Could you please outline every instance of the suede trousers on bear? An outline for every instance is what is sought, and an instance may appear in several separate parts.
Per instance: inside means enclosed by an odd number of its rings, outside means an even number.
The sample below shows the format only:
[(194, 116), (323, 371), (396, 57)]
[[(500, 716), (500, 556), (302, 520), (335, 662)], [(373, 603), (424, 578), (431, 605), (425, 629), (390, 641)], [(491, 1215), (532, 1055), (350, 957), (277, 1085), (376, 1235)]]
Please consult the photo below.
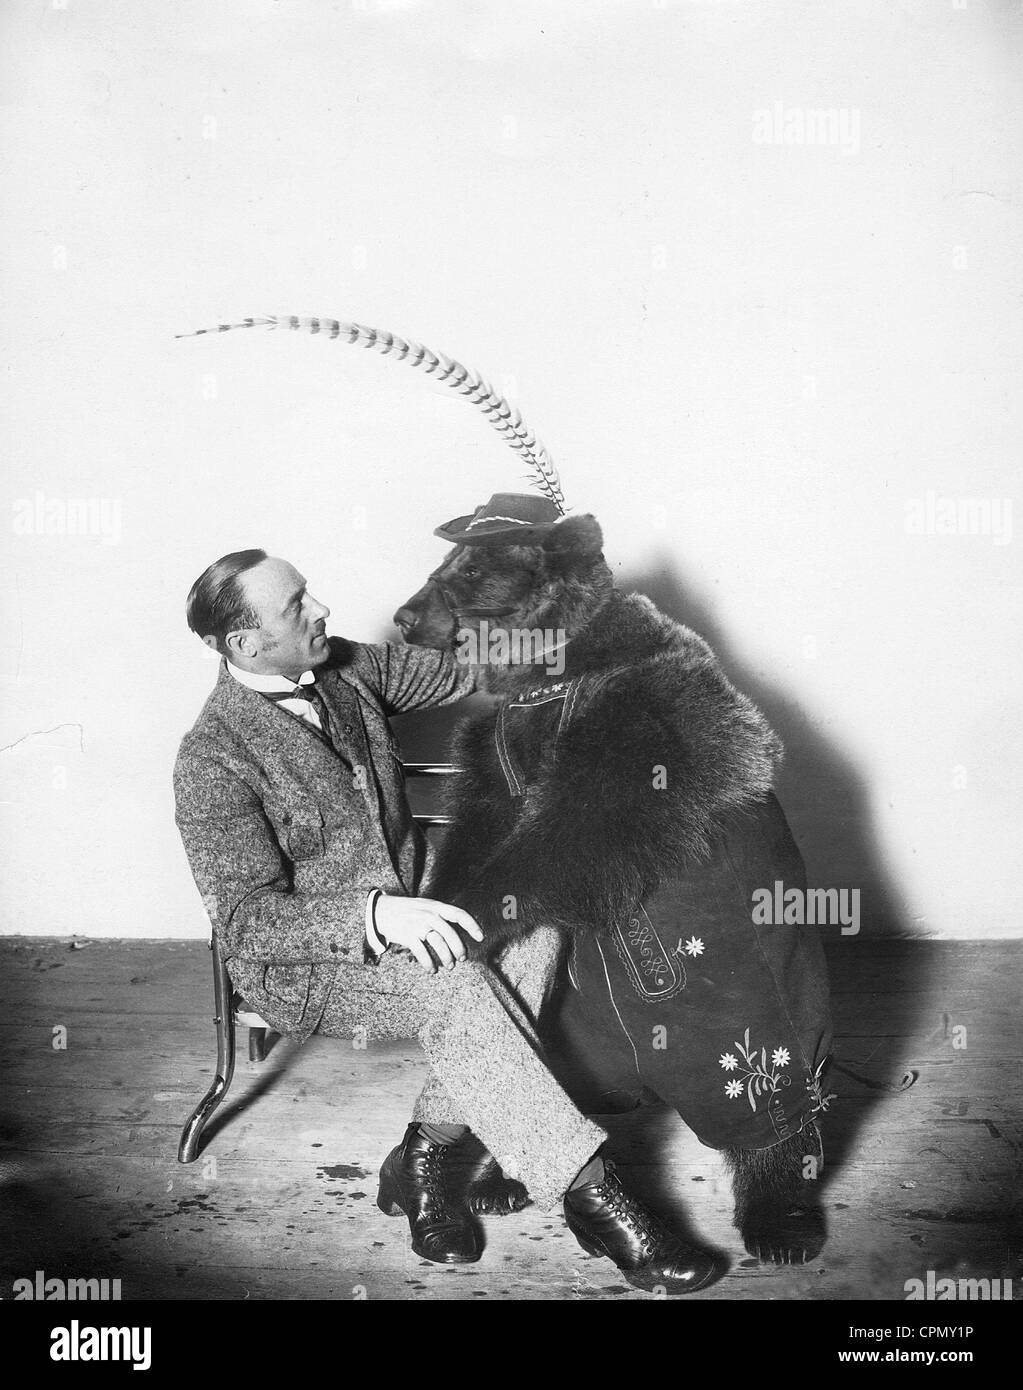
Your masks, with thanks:
[(805, 870), (780, 805), (772, 795), (751, 814), (737, 817), (706, 859), (685, 875), (667, 880), (623, 921), (577, 936), (542, 1033), (551, 1066), (574, 1100), (589, 1112), (606, 1113), (633, 1107), (646, 1087), (674, 1108), (702, 1142), (712, 1148), (767, 1149), (799, 1133), (832, 1099), (824, 1091), (833, 1038), (826, 964), (821, 943), (822, 927), (786, 922), (780, 914), (755, 911), (758, 891), (770, 887), (772, 900), (791, 887), (805, 900)]

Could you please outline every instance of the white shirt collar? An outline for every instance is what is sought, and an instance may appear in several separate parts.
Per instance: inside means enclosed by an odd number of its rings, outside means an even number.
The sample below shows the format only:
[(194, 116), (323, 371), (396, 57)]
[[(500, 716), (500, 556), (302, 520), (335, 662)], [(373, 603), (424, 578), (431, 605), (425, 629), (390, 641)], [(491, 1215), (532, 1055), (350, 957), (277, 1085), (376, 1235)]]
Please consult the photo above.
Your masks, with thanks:
[(296, 684), (304, 686), (314, 683), (316, 677), (312, 671), (303, 672), (296, 683), (279, 674), (271, 673), (266, 674), (249, 672), (236, 667), (228, 660), (227, 668), (231, 675), (241, 684), (260, 693), (279, 693), (293, 689)]

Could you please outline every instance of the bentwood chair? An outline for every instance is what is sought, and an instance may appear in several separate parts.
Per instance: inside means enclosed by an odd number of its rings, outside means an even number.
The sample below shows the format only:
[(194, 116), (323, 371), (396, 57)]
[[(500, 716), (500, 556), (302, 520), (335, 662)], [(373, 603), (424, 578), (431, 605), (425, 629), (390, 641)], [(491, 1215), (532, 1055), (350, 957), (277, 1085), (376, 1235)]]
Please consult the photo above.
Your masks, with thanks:
[[(212, 953), (217, 1053), (216, 1071), (213, 1082), (186, 1122), (181, 1134), (178, 1150), (178, 1161), (187, 1165), (197, 1159), (203, 1131), (214, 1112), (224, 1100), (231, 1085), (235, 1069), (236, 1037), (238, 1026), (248, 1027), (248, 1048), (250, 1062), (261, 1063), (265, 1058), (270, 1027), (260, 1016), (249, 1009), (234, 991), (215, 933), (209, 944)], [(404, 764), (406, 776), (412, 778), (448, 775), (461, 770), (449, 764), (409, 762)], [(414, 811), (414, 819), (425, 827), (445, 824), (448, 818), (426, 811)]]

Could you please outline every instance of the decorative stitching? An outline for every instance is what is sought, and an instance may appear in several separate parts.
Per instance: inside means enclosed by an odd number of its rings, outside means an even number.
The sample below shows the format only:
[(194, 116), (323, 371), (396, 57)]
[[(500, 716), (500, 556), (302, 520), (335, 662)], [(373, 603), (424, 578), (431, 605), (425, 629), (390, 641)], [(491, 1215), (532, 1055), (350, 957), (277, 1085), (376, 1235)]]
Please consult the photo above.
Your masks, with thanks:
[(565, 703), (559, 722), (555, 736), (555, 746), (572, 718), (579, 692), (580, 684), (579, 680), (575, 679), (569, 683), (569, 688)]
[(522, 796), (524, 788), (520, 781), (509, 751), (507, 747), (505, 723), (507, 706), (502, 704), (498, 713), (495, 731), (496, 737), (495, 741), (500, 762), (509, 787), (509, 792), (512, 797)]
[(530, 709), (544, 704), (565, 699), (564, 694), (557, 692), (544, 693), (543, 698), (539, 698), (543, 692), (528, 692), (523, 696), (517, 699), (509, 701), (509, 707), (514, 708)]
[(622, 1018), (615, 999), (606, 961), (599, 939), (595, 935), (594, 940), (601, 958), (611, 1002), (619, 1022), (629, 1041), (633, 1051), (637, 1075), (642, 1077), (636, 1046)]
[(582, 993), (578, 980), (576, 970), (577, 938), (573, 936), (570, 950), (567, 962), (567, 970), (571, 984), (577, 992)]
[(823, 1094), (822, 1075), (825, 1068), (831, 1060), (830, 1054), (822, 1060), (813, 1074), (806, 1082), (806, 1088), (812, 1103), (811, 1115), (828, 1111), (831, 1101), (837, 1099), (837, 1093)]
[(466, 525), (465, 530), (469, 530), (476, 526), (495, 521), (502, 521), (525, 526), (530, 526), (537, 523), (511, 517), (496, 514), (475, 519)]
[(750, 1028), (746, 1027), (743, 1042), (734, 1042), (735, 1050), (742, 1054), (743, 1067), (732, 1052), (723, 1052), (718, 1064), (727, 1072), (741, 1072), (725, 1084), (725, 1094), (730, 1099), (736, 1099), (745, 1094), (752, 1111), (757, 1112), (757, 1099), (762, 1096), (766, 1099), (768, 1116), (779, 1138), (787, 1138), (792, 1130), (779, 1091), (792, 1085), (792, 1077), (783, 1070), (791, 1060), (789, 1048), (779, 1045), (773, 1050), (769, 1072), (766, 1046), (761, 1046), (759, 1062), (756, 1055), (756, 1046), (750, 1044)]
[(612, 937), (631, 984), (640, 998), (646, 1002), (659, 1002), (673, 997), (687, 986), (687, 975), (683, 961), (677, 949), (669, 950), (665, 947), (643, 906), (639, 909), (645, 919), (645, 924), (637, 917), (631, 918), (628, 927), (628, 939), (617, 924), (612, 927)]
[(555, 747), (574, 705), (579, 683), (579, 678), (553, 686), (537, 688), (502, 704), (499, 711), (495, 731), (495, 738), (498, 756), (512, 796), (522, 796), (527, 790), (527, 784), (508, 745), (506, 719), (508, 710), (512, 708), (531, 709), (559, 700), (566, 702), (553, 738)]

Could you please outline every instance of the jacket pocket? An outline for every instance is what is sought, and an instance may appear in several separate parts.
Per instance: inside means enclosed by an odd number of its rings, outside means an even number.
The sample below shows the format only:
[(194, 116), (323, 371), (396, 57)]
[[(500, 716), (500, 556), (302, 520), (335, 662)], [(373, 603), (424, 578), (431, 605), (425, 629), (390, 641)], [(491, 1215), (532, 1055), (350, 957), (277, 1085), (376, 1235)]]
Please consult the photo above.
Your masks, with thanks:
[(264, 968), (263, 987), (266, 994), (273, 1002), (285, 1006), (280, 1012), (285, 1012), (294, 1023), (301, 1019), (308, 999), (313, 970), (307, 965), (269, 965)]
[(323, 855), (325, 851), (324, 824), (322, 813), (316, 808), (311, 806), (305, 806), (298, 810), (284, 812), (281, 818), (287, 852), (293, 861), (307, 860)]

